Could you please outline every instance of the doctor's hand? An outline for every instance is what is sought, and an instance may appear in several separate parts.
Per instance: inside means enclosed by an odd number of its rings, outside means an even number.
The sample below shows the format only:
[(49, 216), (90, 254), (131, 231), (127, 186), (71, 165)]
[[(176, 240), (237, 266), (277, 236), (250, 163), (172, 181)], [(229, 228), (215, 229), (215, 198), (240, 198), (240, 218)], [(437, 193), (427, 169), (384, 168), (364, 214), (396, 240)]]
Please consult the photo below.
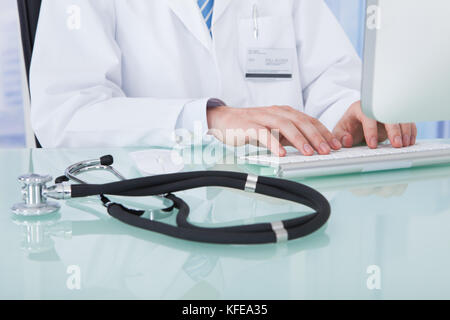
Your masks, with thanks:
[(294, 109), (287, 106), (277, 106), (239, 109), (225, 106), (208, 108), (207, 114), (208, 124), (211, 134), (224, 143), (229, 145), (240, 146), (247, 144), (253, 144), (262, 145), (266, 147), (275, 155), (282, 157), (286, 155), (286, 151), (283, 146), (292, 146), (299, 150), (302, 154), (309, 156), (318, 153), (324, 155), (328, 154), (333, 150), (339, 150), (342, 146), (338, 139), (318, 120)]
[(356, 102), (346, 112), (333, 131), (334, 135), (337, 137), (344, 147), (349, 148), (365, 141), (370, 148), (375, 149), (379, 143), (389, 139), (393, 147), (400, 148), (410, 146), (416, 144), (417, 130), (416, 125), (412, 123), (404, 124), (384, 124), (371, 119), (364, 114), (361, 107), (361, 102)]

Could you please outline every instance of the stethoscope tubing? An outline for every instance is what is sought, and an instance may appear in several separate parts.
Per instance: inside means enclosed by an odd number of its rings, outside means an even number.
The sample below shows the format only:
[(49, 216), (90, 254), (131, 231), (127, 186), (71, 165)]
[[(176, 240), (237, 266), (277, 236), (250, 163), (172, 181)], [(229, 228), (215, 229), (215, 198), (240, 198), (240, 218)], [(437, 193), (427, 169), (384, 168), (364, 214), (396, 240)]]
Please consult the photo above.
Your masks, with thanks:
[[(146, 177), (104, 184), (88, 184), (72, 185), (72, 198), (99, 195), (129, 196), (136, 197), (166, 194), (166, 197), (174, 202), (174, 207), (179, 210), (176, 219), (176, 226), (161, 222), (143, 218), (135, 214), (131, 214), (128, 209), (117, 203), (107, 203), (108, 213), (113, 217), (125, 223), (141, 228), (185, 240), (221, 244), (256, 244), (273, 243), (279, 240), (271, 222), (240, 226), (209, 228), (195, 226), (188, 221), (189, 213), (189, 206), (181, 199), (172, 193), (203, 187), (223, 187), (241, 190), (245, 190), (248, 175), (243, 173), (220, 171), (202, 171)], [(280, 222), (287, 233), (287, 240), (292, 240), (309, 235), (317, 230), (325, 224), (329, 218), (331, 209), (327, 200), (318, 192), (302, 184), (291, 181), (265, 177), (259, 177), (254, 192), (264, 195), (298, 203), (310, 207), (315, 213)]]

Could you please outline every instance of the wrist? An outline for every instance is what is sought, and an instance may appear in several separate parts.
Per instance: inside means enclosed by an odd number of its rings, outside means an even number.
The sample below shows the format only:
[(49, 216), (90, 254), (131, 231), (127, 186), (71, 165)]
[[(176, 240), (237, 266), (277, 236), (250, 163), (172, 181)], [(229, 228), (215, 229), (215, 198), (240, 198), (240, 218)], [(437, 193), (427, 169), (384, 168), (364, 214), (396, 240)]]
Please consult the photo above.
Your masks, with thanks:
[(207, 121), (208, 127), (209, 129), (213, 129), (218, 127), (217, 122), (218, 119), (224, 115), (229, 107), (225, 106), (215, 106), (213, 107), (208, 107), (207, 110)]

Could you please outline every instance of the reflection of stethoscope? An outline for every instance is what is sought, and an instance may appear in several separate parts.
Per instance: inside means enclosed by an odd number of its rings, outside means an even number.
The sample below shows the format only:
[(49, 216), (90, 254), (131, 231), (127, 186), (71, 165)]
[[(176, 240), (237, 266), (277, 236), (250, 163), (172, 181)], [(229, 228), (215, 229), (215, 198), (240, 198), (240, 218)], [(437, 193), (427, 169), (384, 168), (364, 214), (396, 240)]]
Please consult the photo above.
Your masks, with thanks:
[[(56, 212), (59, 208), (58, 203), (48, 202), (47, 198), (61, 200), (98, 195), (111, 216), (129, 225), (177, 238), (192, 241), (222, 244), (257, 244), (279, 242), (297, 239), (313, 233), (326, 223), (330, 214), (329, 202), (318, 192), (304, 185), (291, 181), (265, 177), (260, 177), (238, 172), (213, 171), (188, 172), (153, 176), (127, 180), (112, 167), (113, 161), (112, 156), (105, 156), (99, 159), (80, 162), (67, 168), (64, 176), (57, 178), (54, 186), (49, 187), (45, 184), (51, 181), (51, 177), (32, 174), (22, 176), (18, 179), (23, 183), (22, 193), (25, 201), (12, 207), (14, 213), (21, 216), (38, 216)], [(214, 228), (199, 227), (188, 222), (189, 208), (185, 201), (172, 193), (201, 187), (223, 187), (243, 190), (298, 203), (315, 210), (315, 212), (296, 218), (277, 222)], [(112, 201), (107, 196), (126, 196), (131, 197), (156, 196), (164, 200), (164, 208), (147, 216), (145, 210), (130, 209), (121, 204)], [(77, 177), (79, 174), (94, 170), (106, 170), (115, 175), (121, 181), (103, 184), (89, 184)], [(176, 219), (176, 226), (158, 221), (171, 215), (176, 208), (177, 212)], [(70, 179), (78, 184), (69, 184)]]

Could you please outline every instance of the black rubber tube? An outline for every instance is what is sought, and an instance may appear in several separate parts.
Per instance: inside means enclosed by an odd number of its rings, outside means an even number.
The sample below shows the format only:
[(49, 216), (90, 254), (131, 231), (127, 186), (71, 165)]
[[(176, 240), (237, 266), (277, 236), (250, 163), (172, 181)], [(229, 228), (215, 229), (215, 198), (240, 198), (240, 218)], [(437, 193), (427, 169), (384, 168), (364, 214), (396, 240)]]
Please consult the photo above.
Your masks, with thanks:
[[(117, 203), (108, 203), (108, 213), (115, 218), (125, 223), (144, 229), (164, 234), (173, 237), (192, 241), (222, 244), (259, 244), (276, 242), (277, 238), (271, 223), (263, 223), (241, 226), (210, 228), (195, 226), (188, 221), (189, 213), (189, 206), (181, 199), (172, 194), (174, 192), (202, 187), (223, 187), (244, 190), (248, 175), (243, 173), (215, 171), (191, 172), (177, 174), (154, 176), (123, 181), (100, 185), (72, 185), (72, 198), (103, 194), (121, 196), (148, 196), (171, 193), (165, 197), (174, 201), (174, 208), (178, 209), (177, 226), (142, 218), (134, 214), (130, 214), (129, 210)], [(317, 191), (302, 184), (286, 180), (263, 177), (259, 177), (255, 192), (264, 195), (298, 203), (311, 208), (316, 212), (301, 217), (282, 221), (284, 227), (288, 235), (288, 240), (293, 240), (313, 233), (325, 224), (329, 218), (331, 210), (328, 201)]]

